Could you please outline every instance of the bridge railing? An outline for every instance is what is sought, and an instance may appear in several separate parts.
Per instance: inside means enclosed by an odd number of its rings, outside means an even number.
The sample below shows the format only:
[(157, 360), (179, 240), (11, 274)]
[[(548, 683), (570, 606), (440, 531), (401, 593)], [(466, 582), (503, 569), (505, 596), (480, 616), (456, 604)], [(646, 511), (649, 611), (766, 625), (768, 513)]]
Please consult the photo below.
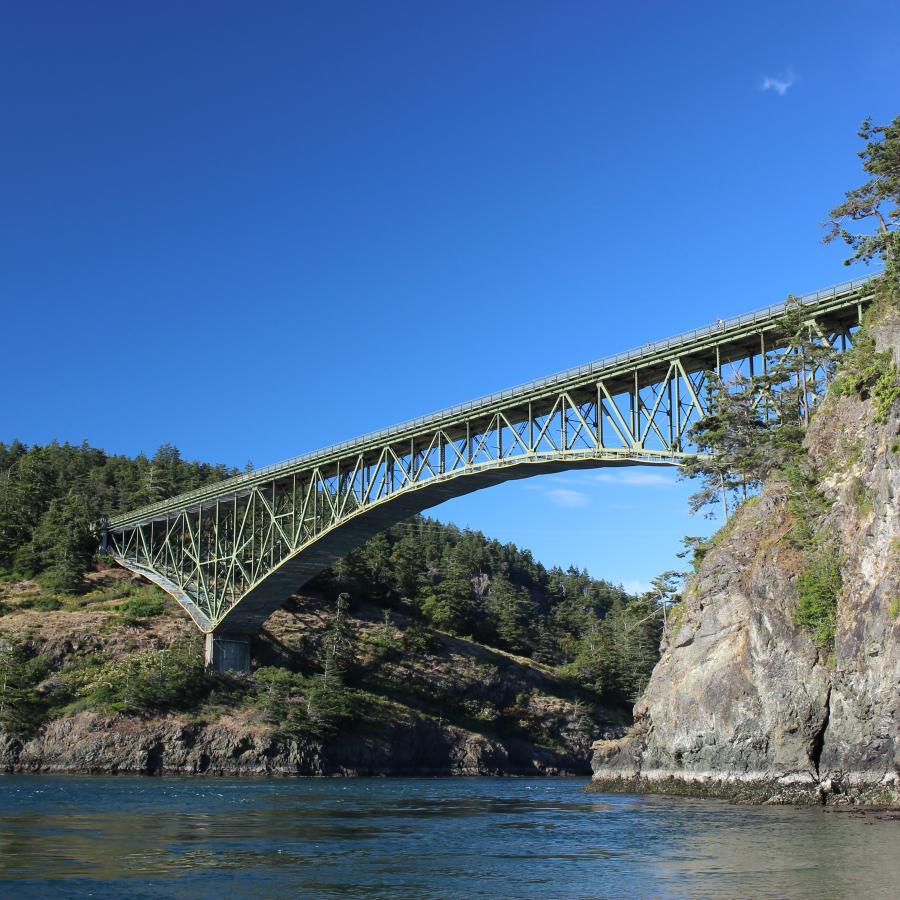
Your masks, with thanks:
[[(398, 434), (462, 414), (580, 376), (587, 375), (627, 362), (654, 355), (677, 346), (759, 321), (769, 320), (785, 312), (788, 300), (753, 311), (605, 357), (586, 364), (568, 369), (472, 400), (315, 450), (228, 479), (128, 513), (129, 518), (136, 513), (149, 515), (167, 509), (176, 498), (180, 505), (209, 496), (210, 489), (218, 492), (225, 485), (239, 489), (242, 484), (259, 481), (291, 468), (367, 444), (383, 440)], [(823, 300), (854, 292), (880, 274), (876, 273), (865, 277), (846, 281), (824, 289), (794, 298), (800, 306), (819, 304)], [(115, 524), (116, 517), (111, 517), (111, 524)]]

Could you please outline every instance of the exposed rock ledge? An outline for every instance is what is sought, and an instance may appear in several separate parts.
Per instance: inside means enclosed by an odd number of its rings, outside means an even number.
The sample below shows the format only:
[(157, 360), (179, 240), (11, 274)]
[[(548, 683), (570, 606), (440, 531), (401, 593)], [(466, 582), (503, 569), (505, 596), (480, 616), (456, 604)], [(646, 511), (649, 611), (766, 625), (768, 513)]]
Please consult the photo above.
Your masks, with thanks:
[[(895, 609), (900, 595), (900, 456), (891, 450), (900, 429), (900, 403), (895, 403), (887, 424), (873, 425), (872, 402), (831, 396), (813, 422), (806, 442), (810, 458), (820, 475), (820, 488), (833, 502), (823, 530), (834, 536), (841, 552), (843, 588), (838, 600), (834, 653), (821, 653), (807, 632), (793, 623), (797, 576), (803, 561), (784, 538), (790, 526), (786, 486), (770, 483), (757, 500), (741, 509), (687, 588), (681, 616), (663, 643), (663, 654), (635, 711), (635, 726), (623, 739), (595, 742), (593, 790), (685, 794), (755, 802), (900, 804), (900, 617)], [(891, 349), (900, 364), (900, 316), (875, 331), (879, 349)]]
[(245, 718), (229, 716), (208, 724), (184, 721), (172, 716), (141, 718), (83, 712), (53, 721), (30, 739), (19, 739), (0, 733), (0, 772), (120, 774), (198, 774), (233, 776), (471, 775), (528, 774), (535, 775), (588, 774), (588, 742), (580, 752), (562, 753), (543, 749), (524, 741), (498, 740), (425, 717), (385, 723), (373, 731), (329, 741), (282, 739), (269, 727)]

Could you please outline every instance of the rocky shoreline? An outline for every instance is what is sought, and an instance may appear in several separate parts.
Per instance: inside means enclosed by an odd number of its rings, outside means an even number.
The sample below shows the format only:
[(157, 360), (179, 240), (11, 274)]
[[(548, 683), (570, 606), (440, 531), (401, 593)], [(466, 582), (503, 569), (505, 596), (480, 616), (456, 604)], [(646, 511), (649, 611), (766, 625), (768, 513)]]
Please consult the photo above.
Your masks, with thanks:
[[(229, 717), (210, 724), (186, 722), (172, 716), (149, 719), (85, 712), (55, 720), (27, 740), (0, 733), (0, 773), (42, 773), (243, 776), (383, 776), (590, 775), (590, 741), (565, 753), (542, 748), (523, 740), (497, 739), (424, 717), (386, 723), (366, 732), (331, 741), (284, 738), (266, 727)], [(609, 734), (625, 730), (612, 728)]]
[(832, 776), (821, 781), (810, 773), (805, 776), (795, 774), (774, 778), (766, 772), (724, 776), (717, 772), (692, 772), (656, 770), (643, 772), (635, 776), (595, 774), (587, 791), (601, 793), (650, 794), (667, 796), (725, 800), (735, 803), (786, 805), (866, 806), (881, 809), (894, 809), (898, 807), (898, 779), (891, 773), (880, 780), (874, 780), (866, 773), (852, 773)]

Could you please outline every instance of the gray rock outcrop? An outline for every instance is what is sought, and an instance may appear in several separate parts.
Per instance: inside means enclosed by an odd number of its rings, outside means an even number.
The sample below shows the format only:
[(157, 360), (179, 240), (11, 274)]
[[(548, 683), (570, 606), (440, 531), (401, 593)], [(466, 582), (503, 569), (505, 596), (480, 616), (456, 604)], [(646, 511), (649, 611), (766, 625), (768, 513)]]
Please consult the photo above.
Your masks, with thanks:
[(225, 718), (214, 723), (192, 723), (173, 717), (138, 718), (87, 711), (54, 720), (34, 737), (22, 740), (6, 736), (0, 739), (0, 770), (16, 772), (78, 772), (96, 774), (202, 774), (226, 776), (297, 775), (321, 776), (414, 774), (419, 775), (463, 775), (567, 771), (567, 764), (579, 768), (579, 762), (551, 755), (546, 760), (536, 757), (531, 746), (516, 754), (496, 740), (424, 719), (387, 725), (355, 740), (330, 743), (281, 737), (256, 723)]
[[(842, 590), (838, 598), (834, 652), (822, 652), (806, 628), (794, 624), (798, 579), (804, 560), (786, 537), (791, 525), (786, 483), (774, 482), (735, 515), (686, 587), (682, 606), (663, 641), (662, 656), (635, 711), (635, 726), (623, 739), (595, 743), (593, 788), (716, 796), (749, 801), (900, 803), (900, 457), (896, 452), (900, 420), (900, 402), (895, 402), (886, 423), (873, 425), (872, 400), (829, 396), (811, 425), (805, 443), (822, 492), (833, 502), (818, 530), (835, 540), (841, 559)], [(895, 315), (874, 330), (878, 348), (900, 354), (900, 318)]]

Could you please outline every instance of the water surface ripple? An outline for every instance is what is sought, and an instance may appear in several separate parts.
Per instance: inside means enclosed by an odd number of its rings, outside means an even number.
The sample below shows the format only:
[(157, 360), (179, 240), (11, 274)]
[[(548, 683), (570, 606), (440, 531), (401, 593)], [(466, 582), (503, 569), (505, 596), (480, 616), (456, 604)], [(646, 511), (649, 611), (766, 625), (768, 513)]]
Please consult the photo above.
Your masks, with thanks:
[(584, 779), (238, 779), (15, 776), (0, 776), (0, 897), (379, 897), (402, 898), (443, 897), (613, 898), (622, 897), (896, 897), (900, 878), (900, 822), (874, 816), (818, 809), (739, 807), (711, 801), (583, 794)]

